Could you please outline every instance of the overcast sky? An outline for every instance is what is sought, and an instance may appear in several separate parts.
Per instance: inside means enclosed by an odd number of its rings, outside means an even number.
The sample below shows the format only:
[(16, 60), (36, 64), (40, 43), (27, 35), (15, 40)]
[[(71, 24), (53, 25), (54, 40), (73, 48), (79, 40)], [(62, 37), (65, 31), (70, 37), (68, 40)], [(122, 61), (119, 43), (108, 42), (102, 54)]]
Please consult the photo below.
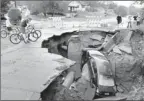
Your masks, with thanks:
[[(122, 5), (128, 7), (136, 1), (113, 1), (119, 5)], [(144, 5), (140, 5), (136, 4), (133, 6), (140, 8), (144, 7)]]
[(135, 1), (113, 1), (119, 5), (122, 5), (128, 7)]

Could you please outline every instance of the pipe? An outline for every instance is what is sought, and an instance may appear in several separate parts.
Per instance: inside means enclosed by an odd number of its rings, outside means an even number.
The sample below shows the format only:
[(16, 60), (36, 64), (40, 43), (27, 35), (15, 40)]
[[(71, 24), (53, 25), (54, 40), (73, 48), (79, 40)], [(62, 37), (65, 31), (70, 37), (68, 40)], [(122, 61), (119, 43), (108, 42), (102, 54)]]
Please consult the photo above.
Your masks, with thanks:
[(74, 71), (70, 71), (66, 77), (65, 80), (62, 85), (68, 88), (70, 87), (74, 80), (75, 71), (74, 73)]

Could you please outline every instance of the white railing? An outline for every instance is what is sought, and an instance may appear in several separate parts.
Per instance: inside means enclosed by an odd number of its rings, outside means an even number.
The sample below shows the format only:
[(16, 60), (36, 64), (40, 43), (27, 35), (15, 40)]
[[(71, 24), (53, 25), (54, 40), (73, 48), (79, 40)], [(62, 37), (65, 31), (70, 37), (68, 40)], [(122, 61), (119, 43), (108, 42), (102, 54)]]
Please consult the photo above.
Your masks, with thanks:
[(82, 22), (76, 21), (67, 22), (62, 19), (65, 17), (49, 17), (50, 21), (49, 23), (49, 27), (62, 28), (73, 28), (88, 27), (99, 27), (97, 28), (103, 27), (107, 27), (108, 25), (106, 20), (102, 20), (102, 17), (100, 16), (86, 16), (86, 20)]

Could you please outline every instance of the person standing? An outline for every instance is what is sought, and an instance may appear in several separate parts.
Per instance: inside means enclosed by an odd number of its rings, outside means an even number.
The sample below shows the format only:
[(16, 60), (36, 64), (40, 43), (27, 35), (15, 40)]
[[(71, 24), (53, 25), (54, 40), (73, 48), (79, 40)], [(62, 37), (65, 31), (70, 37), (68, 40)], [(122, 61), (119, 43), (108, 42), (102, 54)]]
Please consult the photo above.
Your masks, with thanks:
[(131, 16), (129, 16), (128, 19), (128, 23), (127, 28), (132, 28), (132, 24), (130, 23), (132, 22), (131, 19), (132, 21)]
[(139, 17), (135, 15), (134, 17), (133, 15), (134, 21), (137, 21), (137, 17)]
[(134, 25), (137, 25), (137, 17), (139, 16), (134, 15), (136, 16), (133, 16), (134, 21)]
[(137, 20), (137, 26), (141, 25), (140, 24), (140, 21), (141, 19), (138, 15)]
[(119, 24), (122, 22), (122, 18), (119, 14), (117, 17), (117, 22), (119, 28)]

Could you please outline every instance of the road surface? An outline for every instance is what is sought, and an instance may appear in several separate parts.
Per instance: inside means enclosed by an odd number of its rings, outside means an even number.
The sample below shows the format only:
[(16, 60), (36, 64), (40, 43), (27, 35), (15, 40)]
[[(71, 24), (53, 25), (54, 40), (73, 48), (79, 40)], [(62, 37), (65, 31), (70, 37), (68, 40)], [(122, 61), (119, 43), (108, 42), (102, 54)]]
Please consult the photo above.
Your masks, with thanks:
[[(64, 58), (61, 56), (53, 54), (48, 53), (48, 50), (46, 49), (41, 48), (41, 44), (42, 40), (54, 34), (60, 34), (66, 31), (66, 30), (46, 29), (42, 29), (42, 36), (38, 41), (34, 43), (24, 44), (24, 42), (19, 43), (21, 44), (15, 45), (11, 44), (8, 38), (6, 39), (2, 39), (1, 52), (1, 100), (38, 100), (40, 97), (40, 92), (42, 92), (53, 79), (62, 72), (62, 70), (69, 68), (69, 67), (75, 63), (75, 62)], [(55, 76), (54, 77), (54, 78), (51, 77)]]

